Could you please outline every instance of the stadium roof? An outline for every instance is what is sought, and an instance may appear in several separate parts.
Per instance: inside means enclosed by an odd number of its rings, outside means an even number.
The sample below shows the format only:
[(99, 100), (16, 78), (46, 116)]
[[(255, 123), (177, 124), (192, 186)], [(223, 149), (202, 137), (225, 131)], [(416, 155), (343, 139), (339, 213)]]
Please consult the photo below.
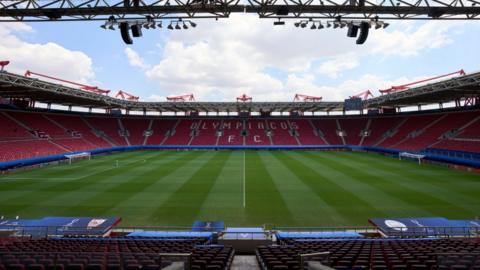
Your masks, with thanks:
[[(298, 102), (141, 102), (124, 100), (66, 86), (3, 71), (0, 75), (0, 96), (4, 98), (22, 98), (45, 103), (92, 108), (117, 109), (123, 109), (134, 111), (182, 112), (188, 111), (207, 112), (237, 112), (241, 111), (262, 112), (281, 112), (298, 111), (303, 112), (340, 111), (344, 110), (344, 101)], [(444, 102), (450, 102), (462, 98), (476, 97), (480, 96), (480, 72), (467, 75), (425, 85), (394, 93), (384, 95), (363, 101), (364, 109), (372, 109), (384, 107), (399, 107), (423, 105)]]

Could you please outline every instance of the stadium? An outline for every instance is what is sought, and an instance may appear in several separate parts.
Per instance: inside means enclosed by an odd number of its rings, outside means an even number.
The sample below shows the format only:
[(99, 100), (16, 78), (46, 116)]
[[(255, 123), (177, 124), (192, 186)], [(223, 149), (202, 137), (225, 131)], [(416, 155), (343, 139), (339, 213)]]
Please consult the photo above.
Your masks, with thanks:
[[(23, 59), (12, 53), (12, 59), (0, 59), (0, 270), (92, 270), (177, 269), (216, 270), (239, 269), (286, 270), (290, 269), (461, 270), (480, 269), (480, 72), (465, 70), (418, 78), (377, 91), (369, 90), (330, 100), (318, 95), (292, 94), (293, 101), (256, 100), (254, 94), (238, 94), (231, 100), (196, 101), (196, 94), (169, 94), (162, 100), (143, 99), (123, 90), (114, 93), (86, 82), (22, 68), (14, 59)], [(356, 44), (364, 44), (370, 30), (387, 28), (391, 19), (475, 20), (480, 11), (473, 0), (468, 5), (407, 3), (374, 4), (367, 1), (321, 4), (257, 2), (247, 4), (218, 1), (167, 3), (131, 0), (112, 5), (100, 1), (78, 4), (53, 1), (49, 4), (0, 3), (0, 23), (48, 21), (57, 24), (73, 21), (101, 20), (103, 29), (119, 28), (124, 43), (131, 45), (145, 30), (158, 27), (170, 20), (169, 30), (198, 27), (193, 20), (229, 18), (230, 13), (254, 13), (281, 26), (289, 19), (299, 19), (296, 28), (348, 28), (347, 37), (358, 37)], [(145, 71), (149, 66), (137, 59), (136, 65)], [(128, 84), (129, 79), (118, 76), (114, 80)], [(53, 60), (41, 64), (48, 70)]]

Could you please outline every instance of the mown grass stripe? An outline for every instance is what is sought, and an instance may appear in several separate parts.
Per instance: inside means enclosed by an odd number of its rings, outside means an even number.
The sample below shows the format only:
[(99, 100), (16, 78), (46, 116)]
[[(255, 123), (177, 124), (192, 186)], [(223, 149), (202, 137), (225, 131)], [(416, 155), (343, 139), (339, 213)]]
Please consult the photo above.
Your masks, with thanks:
[(195, 218), (199, 213), (203, 204), (205, 201), (222, 170), (231, 153), (232, 152), (217, 152), (209, 160), (186, 181), (183, 185), (153, 212), (153, 216), (157, 219), (167, 219), (171, 222), (177, 222), (177, 224), (187, 226), (192, 224)]
[[(456, 171), (449, 168), (431, 164), (426, 164), (418, 165), (417, 163), (404, 160), (400, 161), (392, 158), (387, 158), (373, 154), (353, 153), (345, 153), (345, 156), (352, 156), (355, 160), (360, 161), (366, 166), (370, 166), (372, 161), (375, 164), (375, 168), (379, 168), (388, 174), (390, 172), (399, 171), (397, 167), (399, 163), (403, 167), (402, 176), (407, 177), (401, 180), (414, 181), (416, 185), (420, 185), (425, 190), (430, 190), (446, 199), (451, 198), (455, 200), (454, 203), (463, 202), (464, 204), (479, 203), (478, 189), (480, 189), (480, 177), (476, 174), (470, 172)], [(460, 174), (463, 181), (455, 181)]]
[(277, 225), (292, 226), (296, 224), (294, 219), (273, 180), (266, 169), (267, 165), (263, 163), (259, 153), (254, 151), (246, 151), (246, 206), (245, 211), (249, 224), (256, 226), (264, 224), (273, 224)]
[(270, 152), (266, 152), (260, 155), (265, 166), (290, 211), (294, 217), (297, 224), (298, 224), (302, 227), (317, 226), (321, 223), (327, 226), (337, 226), (340, 224), (347, 224), (349, 220), (345, 220), (336, 210), (333, 206), (327, 203), (308, 186), (293, 172), (283, 164)]
[[(90, 196), (70, 207), (62, 210), (62, 215), (75, 215), (78, 213), (89, 213), (89, 215), (101, 215), (114, 214), (110, 210), (114, 208), (120, 203), (128, 199), (145, 190), (159, 180), (159, 176), (166, 173), (166, 175), (179, 167), (172, 166), (176, 164), (177, 159), (181, 159), (183, 162), (187, 162), (195, 157), (197, 155), (190, 153), (187, 156), (179, 155), (173, 152), (163, 153), (161, 152), (153, 156), (146, 158), (146, 162), (135, 168), (134, 172), (130, 171), (130, 177), (128, 178), (121, 179), (115, 184), (100, 192), (94, 193), (94, 196)], [(166, 159), (172, 156), (175, 158), (162, 164), (161, 163), (153, 165), (149, 163), (150, 159)], [(74, 196), (68, 194), (65, 196)], [(78, 190), (74, 192), (81, 192)]]
[[(367, 212), (377, 216), (382, 216), (386, 214), (377, 209), (370, 203), (360, 198), (354, 193), (337, 184), (335, 180), (318, 173), (312, 170), (307, 166), (283, 152), (279, 152), (274, 154), (281, 162), (295, 174), (320, 197), (327, 203), (336, 209), (336, 210), (345, 220), (349, 220), (353, 223), (359, 225), (366, 223), (365, 217), (358, 215), (358, 213)], [(333, 164), (325, 163), (326, 166), (331, 166)]]
[[(416, 215), (429, 216), (431, 213), (422, 209), (420, 209), (414, 205), (397, 198), (387, 193), (380, 187), (371, 184), (374, 179), (360, 175), (346, 167), (344, 167), (337, 163), (326, 165), (324, 161), (319, 160), (308, 152), (298, 153), (288, 152), (287, 154), (300, 161), (310, 168), (318, 173), (323, 175), (328, 178), (333, 179), (339, 185), (353, 193), (363, 200), (368, 202), (373, 206), (389, 216), (396, 217), (415, 214)], [(369, 211), (362, 213), (365, 216), (372, 217), (372, 215)]]
[(444, 215), (447, 213), (463, 216), (467, 215), (472, 217), (473, 213), (467, 213), (469, 211), (459, 206), (433, 196), (430, 192), (421, 190), (406, 182), (398, 179), (403, 178), (402, 174), (402, 170), (394, 173), (390, 172), (388, 175), (382, 174), (382, 171), (371, 165), (367, 169), (362, 167), (362, 163), (355, 159), (347, 159), (341, 156), (331, 155), (323, 159), (342, 164), (350, 170), (359, 175), (364, 175), (365, 179), (372, 178), (376, 179), (377, 181), (373, 183), (379, 186), (388, 187), (388, 191), (393, 195), (426, 210), (435, 215)]
[[(24, 210), (34, 205), (39, 205), (43, 202), (62, 195), (66, 192), (70, 192), (87, 186), (96, 185), (106, 178), (120, 176), (141, 161), (136, 161), (122, 167), (115, 167), (112, 163), (112, 169), (107, 171), (104, 170), (89, 176), (88, 179), (67, 181), (58, 183), (48, 183), (44, 185), (39, 185), (39, 187), (29, 192), (20, 194), (20, 196), (1, 202), (2, 212), (8, 215), (23, 215), (29, 213), (37, 214), (34, 212), (24, 212)], [(123, 157), (122, 159), (127, 159), (132, 156), (128, 155)]]
[(247, 226), (249, 225), (247, 221), (244, 217), (243, 200), (243, 151), (232, 151), (216, 181), (203, 204), (199, 213), (196, 218), (198, 220), (222, 220), (229, 224), (238, 224), (238, 226)]

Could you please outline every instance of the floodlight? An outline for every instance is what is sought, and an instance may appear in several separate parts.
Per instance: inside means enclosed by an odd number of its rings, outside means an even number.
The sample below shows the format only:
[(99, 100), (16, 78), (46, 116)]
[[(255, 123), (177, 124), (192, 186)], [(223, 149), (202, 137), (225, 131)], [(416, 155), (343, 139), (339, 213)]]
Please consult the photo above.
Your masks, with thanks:
[(300, 22), (295, 22), (294, 25), (295, 27), (299, 27), (300, 26)]
[(327, 28), (330, 28), (331, 27), (331, 23), (329, 22), (327, 22)]
[(383, 25), (384, 30), (386, 28), (391, 24), (385, 22)]
[(320, 21), (319, 24), (318, 29), (323, 29), (324, 27), (322, 23)]
[(312, 30), (317, 28), (315, 24), (314, 22), (310, 28), (311, 30), (312, 28)]
[(171, 30), (173, 30), (174, 29), (171, 22), (170, 23), (167, 28)]
[(198, 25), (194, 22), (192, 21), (191, 21), (190, 22), (190, 26), (194, 28)]
[(162, 21), (161, 21), (156, 25), (160, 28), (162, 28)]
[(175, 28), (175, 29), (180, 30), (181, 30), (181, 28), (178, 23), (177, 21)]
[(109, 30), (115, 30), (113, 23), (109, 25), (111, 26), (108, 27)]
[(185, 23), (184, 21), (183, 25), (183, 29), (188, 29), (188, 27)]

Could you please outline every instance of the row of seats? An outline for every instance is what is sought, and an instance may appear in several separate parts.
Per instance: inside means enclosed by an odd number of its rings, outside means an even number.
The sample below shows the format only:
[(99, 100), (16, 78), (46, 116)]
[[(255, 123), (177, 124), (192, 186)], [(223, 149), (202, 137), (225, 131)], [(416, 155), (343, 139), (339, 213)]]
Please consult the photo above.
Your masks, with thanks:
[(385, 239), (337, 240), (285, 239), (281, 245), (259, 247), (257, 251), (257, 258), (265, 270), (273, 269), (277, 270), (298, 269), (299, 254), (325, 253), (322, 256), (318, 255), (309, 260), (326, 264), (335, 269), (358, 269), (393, 270), (431, 270), (435, 269), (476, 270), (480, 269), (480, 244), (477, 240), (463, 239)]
[(473, 111), (415, 115), (372, 116), (325, 118), (290, 118), (286, 119), (266, 118), (259, 119), (239, 118), (174, 118), (122, 117), (82, 116), (74, 114), (41, 113), (10, 111), (0, 111), (0, 161), (6, 161), (15, 159), (117, 146), (138, 145), (342, 145), (362, 145), (416, 151), (431, 147), (443, 149), (480, 152), (480, 110)]
[[(0, 269), (31, 270), (61, 269), (76, 270), (93, 270), (148, 269), (162, 269), (167, 266), (174, 267), (177, 262), (182, 261), (182, 255), (173, 256), (175, 254), (191, 254), (192, 269), (199, 270), (220, 270), (229, 269), (233, 259), (234, 251), (231, 247), (220, 245), (209, 245), (206, 238), (190, 239), (170, 239), (166, 240), (156, 239), (94, 239), (48, 239), (6, 242), (0, 243)], [(163, 254), (170, 254), (169, 257)]]

